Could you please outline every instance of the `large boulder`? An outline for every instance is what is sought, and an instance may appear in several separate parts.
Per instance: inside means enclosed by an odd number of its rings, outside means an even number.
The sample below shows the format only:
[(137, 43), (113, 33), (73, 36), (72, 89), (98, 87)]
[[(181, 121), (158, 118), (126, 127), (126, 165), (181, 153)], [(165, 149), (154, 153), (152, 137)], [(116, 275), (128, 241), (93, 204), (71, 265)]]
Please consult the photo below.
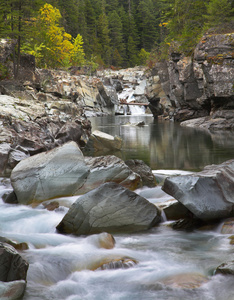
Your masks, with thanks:
[(85, 163), (83, 155), (81, 151), (75, 142), (70, 142), (47, 152), (41, 153), (23, 160), (13, 169), (11, 176), (11, 182), (19, 203), (25, 204), (29, 204), (33, 202), (40, 202), (44, 200), (67, 195), (74, 195), (79, 188), (83, 185), (89, 173), (89, 168)]
[(167, 193), (172, 196), (180, 202), (197, 217), (206, 221), (226, 217), (233, 216), (234, 206), (234, 160), (230, 160), (219, 165), (212, 165), (205, 167), (203, 171), (189, 175), (170, 177), (166, 179), (162, 188)]
[(26, 277), (28, 268), (28, 264), (18, 253), (13, 247), (8, 244), (0, 242), (0, 281), (7, 282), (18, 280), (26, 280)]
[(149, 202), (144, 198), (129, 190), (115, 183), (106, 183), (87, 193), (76, 200), (62, 220), (56, 228), (61, 233), (63, 233), (79, 235), (99, 233), (104, 231), (110, 233), (117, 233), (121, 232), (128, 233), (140, 231), (149, 229), (160, 221), (161, 217), (159, 212), (156, 206)]
[(141, 177), (137, 174), (132, 171), (121, 159), (113, 155), (106, 155), (108, 156), (92, 157), (85, 157), (85, 163), (90, 167), (90, 172), (85, 183), (79, 190), (79, 194), (83, 194), (107, 182), (114, 182), (119, 184), (131, 190), (134, 190), (142, 186)]

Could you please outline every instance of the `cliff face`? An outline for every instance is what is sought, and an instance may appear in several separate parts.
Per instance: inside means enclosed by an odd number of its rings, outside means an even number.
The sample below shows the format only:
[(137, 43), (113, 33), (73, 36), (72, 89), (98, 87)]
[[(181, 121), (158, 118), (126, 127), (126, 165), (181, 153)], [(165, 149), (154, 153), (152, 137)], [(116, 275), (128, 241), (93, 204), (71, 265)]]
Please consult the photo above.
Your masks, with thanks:
[[(196, 47), (193, 57), (185, 57), (178, 53), (172, 53), (170, 61), (156, 64), (156, 70), (159, 76), (162, 87), (171, 104), (164, 108), (174, 115), (174, 119), (178, 121), (182, 121), (206, 116), (210, 118), (226, 118), (225, 116), (228, 110), (228, 118), (234, 117), (234, 33), (227, 34), (207, 35), (203, 37)], [(230, 124), (225, 124), (223, 129), (230, 129)]]

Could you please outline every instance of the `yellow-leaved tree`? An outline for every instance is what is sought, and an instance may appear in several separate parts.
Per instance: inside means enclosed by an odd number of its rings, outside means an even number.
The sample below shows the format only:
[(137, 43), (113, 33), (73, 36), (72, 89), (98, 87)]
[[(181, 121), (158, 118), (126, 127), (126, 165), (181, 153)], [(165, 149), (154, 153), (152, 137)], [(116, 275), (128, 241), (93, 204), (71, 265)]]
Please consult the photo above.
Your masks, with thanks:
[(28, 53), (35, 55), (38, 67), (49, 67), (53, 68), (65, 66), (66, 67), (72, 65), (83, 65), (85, 62), (85, 56), (83, 48), (83, 41), (82, 36), (78, 34), (76, 38), (72, 40), (72, 36), (66, 32), (64, 28), (60, 25), (60, 21), (62, 17), (59, 10), (51, 5), (47, 3), (42, 7), (40, 8), (38, 16), (34, 23), (36, 28), (37, 32), (29, 41), (30, 41), (25, 48)]
[(72, 64), (73, 65), (77, 66), (81, 66), (85, 64), (85, 54), (83, 48), (83, 39), (81, 35), (79, 33), (76, 38), (73, 41), (73, 48), (70, 54), (70, 60)]

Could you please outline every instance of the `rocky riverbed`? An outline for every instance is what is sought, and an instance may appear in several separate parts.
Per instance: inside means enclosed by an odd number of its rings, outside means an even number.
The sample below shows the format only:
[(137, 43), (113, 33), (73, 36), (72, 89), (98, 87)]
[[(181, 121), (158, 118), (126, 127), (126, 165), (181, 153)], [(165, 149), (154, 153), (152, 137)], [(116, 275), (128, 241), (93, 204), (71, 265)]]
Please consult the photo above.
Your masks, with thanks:
[[(30, 291), (38, 294), (38, 287), (43, 285), (44, 299), (59, 294), (53, 290), (55, 284), (59, 284), (82, 270), (98, 270), (130, 268), (142, 268), (141, 261), (147, 262), (143, 253), (134, 257), (134, 251), (119, 250), (117, 254), (108, 255), (96, 249), (114, 249), (116, 240), (111, 234), (136, 234), (150, 231), (154, 234), (166, 219), (171, 220), (170, 228), (188, 231), (207, 229), (214, 230), (221, 222), (223, 234), (228, 234), (228, 248), (233, 244), (234, 192), (234, 161), (230, 160), (218, 165), (207, 166), (202, 172), (179, 176), (168, 176), (163, 184), (162, 189), (172, 197), (161, 203), (156, 204), (149, 201), (149, 194), (158, 195), (155, 178), (148, 166), (137, 160), (125, 162), (113, 155), (93, 157), (84, 156), (82, 152), (87, 145), (119, 149), (121, 148), (121, 139), (96, 132), (91, 133), (91, 124), (87, 117), (106, 114), (127, 113), (123, 106), (130, 102), (135, 102), (149, 105), (154, 116), (176, 121), (192, 119), (181, 124), (188, 126), (198, 126), (210, 131), (225, 130), (232, 132), (234, 107), (233, 100), (233, 34), (205, 36), (198, 45), (193, 59), (184, 57), (177, 53), (172, 53), (172, 61), (157, 65), (153, 72), (147, 73), (143, 68), (115, 71), (109, 70), (92, 77), (81, 75), (78, 70), (63, 71), (39, 70), (31, 63), (29, 69), (22, 67), (21, 81), (0, 81), (0, 175), (11, 178), (10, 184), (7, 178), (2, 180), (1, 204), (4, 214), (0, 229), (2, 233), (11, 236), (13, 241), (4, 237), (0, 238), (1, 282), (0, 289), (2, 299), (17, 299), (24, 293), (29, 265)], [(162, 290), (169, 286), (180, 290), (195, 289), (220, 279), (220, 274), (233, 275), (233, 261), (232, 254), (227, 247), (228, 262), (221, 261), (215, 266), (206, 266), (206, 274), (189, 273), (181, 270), (181, 274), (160, 275), (153, 284), (153, 290)], [(48, 227), (44, 230), (51, 235), (52, 241), (46, 241), (46, 237), (36, 240), (26, 235), (14, 235), (14, 231), (4, 227), (12, 208), (19, 217), (29, 214), (31, 219), (40, 215)], [(77, 257), (77, 250), (69, 252), (72, 244), (77, 244), (75, 237), (57, 237), (64, 234), (72, 234), (78, 236), (91, 235), (82, 241), (91, 251), (98, 252), (100, 260), (88, 253), (90, 259)], [(152, 282), (146, 278), (141, 278), (140, 283), (143, 289), (151, 292)], [(64, 251), (72, 255), (57, 261), (54, 257), (60, 256)], [(144, 191), (135, 191), (143, 186), (147, 186), (148, 196), (144, 196)], [(47, 224), (43, 216), (45, 213), (49, 220), (53, 214), (52, 224)], [(20, 257), (15, 248), (25, 251)], [(27, 218), (21, 217), (35, 227), (36, 219), (31, 224)], [(200, 295), (204, 296), (207, 292), (200, 289)], [(39, 265), (42, 259), (47, 260), (45, 264)], [(44, 282), (52, 286), (52, 288), (45, 287)], [(55, 270), (50, 263), (55, 261)], [(217, 275), (212, 277), (210, 269)], [(52, 249), (53, 243), (58, 246)], [(139, 244), (136, 248), (145, 247)], [(209, 291), (209, 299), (213, 299)], [(29, 291), (28, 299), (32, 299)], [(228, 218), (224, 223), (223, 218)]]

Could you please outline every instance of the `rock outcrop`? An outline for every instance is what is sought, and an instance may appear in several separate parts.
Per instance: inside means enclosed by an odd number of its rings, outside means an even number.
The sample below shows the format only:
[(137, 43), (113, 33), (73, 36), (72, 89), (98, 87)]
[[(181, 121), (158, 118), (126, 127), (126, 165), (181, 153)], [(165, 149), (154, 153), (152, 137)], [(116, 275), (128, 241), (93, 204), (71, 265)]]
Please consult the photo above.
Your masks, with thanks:
[(189, 175), (178, 176), (167, 178), (166, 179), (162, 188), (165, 192), (171, 195), (180, 202), (191, 212), (198, 218), (207, 221), (218, 219), (226, 217), (234, 216), (234, 160), (230, 160), (219, 165), (214, 165), (206, 166), (203, 171)]
[[(191, 119), (202, 118), (200, 122), (204, 128), (204, 121), (209, 122), (206, 128), (210, 130), (221, 129), (234, 129), (233, 125), (234, 115), (234, 91), (233, 87), (234, 69), (234, 33), (226, 34), (206, 34), (198, 44), (194, 52), (193, 58), (184, 56), (180, 53), (171, 52), (171, 59), (167, 62), (163, 62), (156, 64), (154, 74), (159, 76), (162, 88), (167, 98), (167, 102), (159, 87), (158, 89), (155, 84), (154, 97), (160, 97), (160, 103), (171, 118), (181, 122)], [(196, 126), (201, 126), (197, 123), (192, 123)], [(183, 125), (191, 124), (188, 122)]]
[(110, 233), (119, 233), (121, 232), (128, 233), (146, 230), (157, 224), (161, 219), (160, 214), (156, 206), (147, 201), (146, 199), (115, 183), (107, 183), (85, 194), (79, 198), (73, 204), (63, 219), (57, 227), (57, 230), (61, 233), (80, 235), (86, 235), (95, 233), (99, 233), (104, 231)]
[(0, 172), (1, 176), (9, 175), (12, 169), (16, 166), (18, 162), (27, 157), (41, 152), (49, 150), (68, 141), (74, 141), (82, 147), (86, 144), (91, 131), (91, 124), (83, 114), (83, 110), (70, 101), (56, 101), (42, 102), (35, 100), (25, 100), (4, 95), (0, 95), (0, 122), (1, 126), (0, 131), (0, 155), (2, 158), (0, 164)]

